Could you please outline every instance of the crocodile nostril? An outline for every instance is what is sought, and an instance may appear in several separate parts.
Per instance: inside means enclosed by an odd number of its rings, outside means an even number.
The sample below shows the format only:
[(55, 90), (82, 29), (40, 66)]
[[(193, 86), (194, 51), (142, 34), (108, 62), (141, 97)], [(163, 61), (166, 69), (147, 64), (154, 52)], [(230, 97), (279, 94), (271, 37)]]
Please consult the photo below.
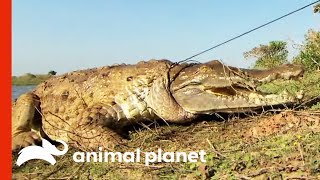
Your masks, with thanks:
[(62, 100), (67, 100), (69, 95), (69, 91), (64, 91), (61, 95)]

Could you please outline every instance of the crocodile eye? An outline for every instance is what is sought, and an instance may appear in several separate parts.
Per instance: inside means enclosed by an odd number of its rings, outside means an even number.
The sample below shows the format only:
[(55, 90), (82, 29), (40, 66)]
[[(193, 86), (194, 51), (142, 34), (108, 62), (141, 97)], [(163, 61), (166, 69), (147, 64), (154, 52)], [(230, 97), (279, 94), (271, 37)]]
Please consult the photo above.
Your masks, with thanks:
[(130, 77), (127, 77), (127, 81), (132, 81), (133, 77), (132, 76), (128, 76)]
[(200, 85), (202, 83), (198, 82), (192, 81), (194, 82), (191, 82), (187, 85)]

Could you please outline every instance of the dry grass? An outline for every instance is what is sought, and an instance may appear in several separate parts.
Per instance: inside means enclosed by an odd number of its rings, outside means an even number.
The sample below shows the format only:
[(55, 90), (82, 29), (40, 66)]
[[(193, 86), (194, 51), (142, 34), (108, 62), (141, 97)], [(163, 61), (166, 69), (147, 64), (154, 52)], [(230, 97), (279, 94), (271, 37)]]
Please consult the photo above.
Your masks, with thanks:
[[(52, 166), (43, 161), (37, 160), (31, 161), (20, 167), (13, 166), (13, 177), (17, 179), (100, 179), (205, 179), (209, 178), (214, 179), (226, 179), (277, 178), (320, 178), (320, 128), (319, 124), (320, 118), (320, 112), (316, 111), (292, 111), (288, 110), (277, 114), (269, 113), (259, 116), (249, 117), (242, 119), (235, 117), (226, 121), (214, 121), (204, 121), (185, 126), (172, 125), (168, 126), (158, 126), (151, 128), (142, 128), (131, 133), (131, 139), (126, 146), (118, 150), (125, 151), (133, 151), (138, 147), (143, 151), (156, 151), (161, 148), (165, 151), (198, 151), (202, 149), (207, 152), (206, 159), (207, 163), (157, 163), (147, 167), (140, 163), (85, 163), (81, 164), (73, 162), (72, 155), (77, 149), (70, 149), (68, 154), (57, 158), (57, 164)], [(16, 155), (14, 155), (13, 164), (16, 159)]]

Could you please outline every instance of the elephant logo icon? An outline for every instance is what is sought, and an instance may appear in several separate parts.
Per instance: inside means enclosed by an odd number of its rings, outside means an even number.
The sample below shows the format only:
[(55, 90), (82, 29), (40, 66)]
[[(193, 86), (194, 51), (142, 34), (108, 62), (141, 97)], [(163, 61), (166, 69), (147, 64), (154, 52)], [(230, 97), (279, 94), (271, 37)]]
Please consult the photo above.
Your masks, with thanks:
[(42, 139), (42, 146), (36, 146), (34, 145), (23, 148), (18, 154), (19, 154), (16, 164), (19, 166), (28, 161), (32, 159), (40, 159), (44, 160), (48, 162), (52, 165), (54, 165), (56, 162), (55, 157), (54, 159), (53, 155), (58, 156), (64, 155), (68, 150), (68, 146), (64, 141), (60, 140), (55, 140), (58, 142), (62, 144), (63, 144), (64, 148), (62, 151), (59, 150), (53, 145), (48, 141), (44, 139)]

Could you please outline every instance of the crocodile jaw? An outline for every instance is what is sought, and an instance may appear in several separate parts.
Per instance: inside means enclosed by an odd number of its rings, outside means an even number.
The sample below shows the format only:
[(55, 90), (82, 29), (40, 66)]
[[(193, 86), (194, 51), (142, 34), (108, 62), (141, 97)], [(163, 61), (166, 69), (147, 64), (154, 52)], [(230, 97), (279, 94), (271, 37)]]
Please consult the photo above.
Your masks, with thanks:
[(297, 78), (303, 75), (304, 69), (299, 65), (290, 64), (282, 65), (276, 68), (263, 70), (247, 69), (241, 69), (225, 65), (218, 61), (211, 61), (207, 63), (191, 66), (186, 68), (181, 71), (171, 84), (170, 89), (172, 95), (178, 103), (185, 111), (196, 114), (210, 114), (216, 112), (242, 112), (268, 106), (291, 103), (296, 101), (296, 97), (284, 92), (279, 94), (267, 94), (258, 91), (258, 87), (263, 83), (279, 79), (286, 79)]
[(182, 89), (173, 93), (174, 98), (183, 109), (188, 112), (196, 114), (211, 114), (217, 112), (242, 112), (248, 110), (256, 109), (265, 106), (270, 106), (274, 105), (285, 104), (295, 102), (296, 98), (286, 92), (278, 94), (270, 94), (264, 95), (258, 92), (250, 91), (243, 92), (239, 92), (235, 95), (230, 96), (230, 95), (219, 94), (208, 90), (202, 90), (194, 88), (185, 88), (187, 89)]

